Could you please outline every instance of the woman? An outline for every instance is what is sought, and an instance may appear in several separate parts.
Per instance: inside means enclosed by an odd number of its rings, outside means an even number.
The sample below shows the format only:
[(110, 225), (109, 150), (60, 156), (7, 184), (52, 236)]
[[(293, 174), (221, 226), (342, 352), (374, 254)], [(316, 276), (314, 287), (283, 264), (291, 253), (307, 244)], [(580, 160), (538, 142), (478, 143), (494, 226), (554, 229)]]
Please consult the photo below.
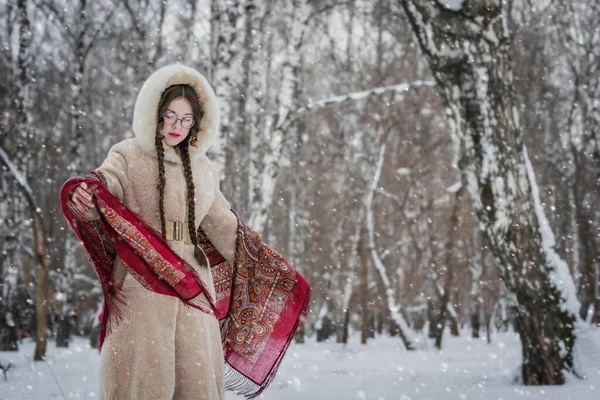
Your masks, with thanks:
[[(225, 387), (253, 398), (260, 394), (272, 379), (294, 332), (301, 326), (308, 309), (309, 289), (302, 277), (294, 271), (284, 258), (275, 253), (230, 210), (230, 206), (221, 193), (216, 171), (205, 154), (218, 130), (219, 110), (213, 90), (200, 73), (179, 63), (156, 70), (142, 86), (135, 105), (133, 127), (135, 138), (122, 141), (111, 148), (104, 163), (88, 177), (69, 180), (61, 192), (64, 213), (83, 243), (103, 286), (105, 302), (101, 340), (101, 399), (223, 399)], [(157, 254), (162, 264), (156, 266)]]

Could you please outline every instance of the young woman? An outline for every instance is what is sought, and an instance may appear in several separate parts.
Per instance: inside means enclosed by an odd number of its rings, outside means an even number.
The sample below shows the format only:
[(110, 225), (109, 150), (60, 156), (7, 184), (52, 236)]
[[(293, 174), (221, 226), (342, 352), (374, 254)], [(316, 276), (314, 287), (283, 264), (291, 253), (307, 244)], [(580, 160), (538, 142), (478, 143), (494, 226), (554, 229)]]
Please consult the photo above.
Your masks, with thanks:
[(205, 154), (218, 131), (219, 109), (213, 90), (201, 74), (178, 63), (158, 69), (143, 85), (134, 104), (133, 137), (111, 147), (105, 162), (87, 178), (71, 178), (60, 191), (64, 214), (83, 243), (103, 286), (105, 301), (101, 339), (101, 399), (223, 399), (225, 387), (254, 398), (270, 383), (294, 333), (302, 323), (308, 309), (309, 289), (304, 280), (284, 259), (263, 243), (259, 236), (239, 219), (219, 190), (219, 181), (214, 168)]

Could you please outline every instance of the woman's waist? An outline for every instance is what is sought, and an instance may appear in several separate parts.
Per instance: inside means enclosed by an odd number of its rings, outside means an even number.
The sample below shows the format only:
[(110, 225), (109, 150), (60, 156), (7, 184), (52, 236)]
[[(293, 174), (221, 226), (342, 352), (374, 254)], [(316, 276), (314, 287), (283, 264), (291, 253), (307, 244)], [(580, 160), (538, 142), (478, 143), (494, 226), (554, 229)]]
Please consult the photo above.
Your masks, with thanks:
[[(187, 245), (193, 245), (190, 235), (190, 231), (188, 222), (184, 222), (179, 220), (175, 220), (165, 219), (165, 225), (164, 236), (169, 242), (178, 244)], [(148, 223), (155, 229), (162, 232), (162, 224), (160, 220), (149, 220)]]

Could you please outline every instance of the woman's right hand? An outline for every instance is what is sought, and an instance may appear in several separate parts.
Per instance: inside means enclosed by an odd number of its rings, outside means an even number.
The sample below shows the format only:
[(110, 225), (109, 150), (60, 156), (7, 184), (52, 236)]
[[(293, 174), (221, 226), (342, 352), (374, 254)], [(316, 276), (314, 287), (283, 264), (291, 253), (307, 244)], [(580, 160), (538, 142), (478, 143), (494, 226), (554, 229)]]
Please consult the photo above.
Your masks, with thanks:
[(80, 217), (83, 218), (95, 205), (92, 200), (93, 196), (93, 192), (95, 185), (88, 186), (85, 182), (83, 182), (73, 190), (71, 197), (71, 201), (68, 202), (68, 206), (71, 212)]

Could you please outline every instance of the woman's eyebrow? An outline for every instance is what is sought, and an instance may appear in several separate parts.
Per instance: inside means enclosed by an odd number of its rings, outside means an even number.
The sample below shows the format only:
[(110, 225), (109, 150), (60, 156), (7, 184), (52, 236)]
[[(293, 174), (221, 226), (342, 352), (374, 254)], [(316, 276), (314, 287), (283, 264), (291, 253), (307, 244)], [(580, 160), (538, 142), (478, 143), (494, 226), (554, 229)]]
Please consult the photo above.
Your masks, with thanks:
[[(174, 110), (168, 109), (167, 111), (173, 112), (173, 113), (177, 114)], [(183, 115), (188, 115), (193, 116), (193, 114), (191, 113), (186, 113)]]

